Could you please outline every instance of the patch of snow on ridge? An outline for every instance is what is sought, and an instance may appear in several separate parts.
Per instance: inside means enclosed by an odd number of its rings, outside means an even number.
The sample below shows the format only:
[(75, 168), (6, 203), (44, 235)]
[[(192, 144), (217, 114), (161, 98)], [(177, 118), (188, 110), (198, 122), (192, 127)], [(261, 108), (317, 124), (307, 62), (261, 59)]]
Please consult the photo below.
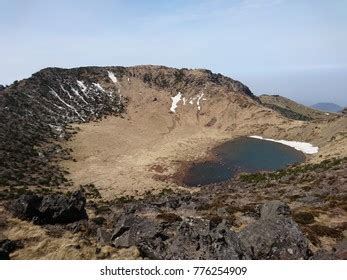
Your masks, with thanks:
[(186, 98), (184, 96), (182, 100), (183, 101), (183, 105), (186, 105)]
[(68, 95), (69, 99), (72, 99), (72, 97), (69, 92), (69, 91), (66, 90), (63, 86), (64, 85), (60, 85), (62, 90), (64, 91), (62, 92), (64, 92)]
[(113, 75), (115, 74), (109, 71), (106, 72), (108, 72), (108, 76), (111, 80), (113, 83), (117, 83), (118, 81), (115, 75)]
[(56, 98), (60, 100), (59, 101), (75, 112), (76, 115), (84, 121), (85, 121), (83, 117), (80, 115), (76, 109), (76, 108), (69, 104), (64, 101), (51, 87), (50, 90), (51, 88), (51, 93), (56, 97), (58, 97)]
[(312, 145), (312, 144), (304, 142), (291, 141), (283, 140), (276, 140), (268, 138), (264, 138), (261, 136), (257, 136), (253, 135), (248, 137), (258, 139), (269, 141), (280, 143), (291, 147), (306, 154), (314, 154), (318, 152), (319, 148)]
[[(198, 95), (197, 100), (197, 105), (199, 111), (201, 109), (200, 102), (200, 101), (204, 95), (204, 93), (200, 93), (202, 94)], [(207, 99), (202, 99), (205, 100)]]
[(75, 95), (79, 97), (85, 104), (88, 104), (86, 100), (81, 96), (75, 88), (71, 87), (71, 88)]
[(170, 111), (174, 113), (176, 112), (177, 105), (179, 101), (180, 101), (182, 96), (181, 92), (177, 92), (179, 93), (175, 96), (170, 98), (172, 99), (172, 104), (170, 110)]
[(80, 88), (82, 91), (83, 92), (84, 92), (88, 89), (87, 88), (84, 84), (83, 81), (81, 81), (77, 80), (77, 83)]
[(100, 90), (100, 91), (105, 92), (105, 91), (101, 86), (99, 83), (93, 83), (94, 86)]

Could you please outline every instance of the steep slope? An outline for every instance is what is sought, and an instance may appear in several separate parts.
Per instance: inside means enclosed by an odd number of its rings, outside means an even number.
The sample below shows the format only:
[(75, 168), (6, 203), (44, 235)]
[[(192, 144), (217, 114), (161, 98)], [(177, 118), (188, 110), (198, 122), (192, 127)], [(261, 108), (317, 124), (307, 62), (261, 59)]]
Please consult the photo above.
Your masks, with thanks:
[(296, 102), (287, 98), (283, 97), (279, 95), (262, 95), (258, 97), (264, 105), (272, 109), (277, 111), (286, 117), (297, 120), (301, 120), (305, 121), (309, 120), (326, 118), (328, 116), (322, 112), (303, 105)]
[(106, 91), (98, 84), (86, 79), (86, 72), (82, 69), (76, 69), (69, 71), (64, 71), (60, 69), (52, 68), (43, 70), (35, 74), (31, 78), (15, 83), (1, 92), (0, 101), (0, 155), (2, 159), (0, 165), (0, 176), (2, 184), (16, 185), (41, 184), (58, 185), (66, 181), (59, 167), (54, 162), (60, 158), (67, 158), (69, 153), (61, 148), (57, 141), (61, 139), (68, 139), (72, 136), (67, 124), (74, 123), (88, 122), (110, 114), (119, 114), (123, 109), (123, 104), (116, 91)]

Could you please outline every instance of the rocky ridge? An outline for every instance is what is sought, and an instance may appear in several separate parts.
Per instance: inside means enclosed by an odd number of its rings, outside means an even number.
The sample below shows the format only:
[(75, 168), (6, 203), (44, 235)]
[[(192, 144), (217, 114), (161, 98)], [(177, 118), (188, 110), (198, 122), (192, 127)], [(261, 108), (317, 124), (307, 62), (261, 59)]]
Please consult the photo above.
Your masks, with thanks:
[(310, 121), (318, 119), (326, 119), (330, 116), (325, 114), (325, 113), (303, 105), (298, 103), (294, 101), (279, 95), (268, 95), (264, 94), (259, 96), (259, 98), (263, 105), (268, 107), (278, 112), (282, 115), (290, 119), (305, 121)]

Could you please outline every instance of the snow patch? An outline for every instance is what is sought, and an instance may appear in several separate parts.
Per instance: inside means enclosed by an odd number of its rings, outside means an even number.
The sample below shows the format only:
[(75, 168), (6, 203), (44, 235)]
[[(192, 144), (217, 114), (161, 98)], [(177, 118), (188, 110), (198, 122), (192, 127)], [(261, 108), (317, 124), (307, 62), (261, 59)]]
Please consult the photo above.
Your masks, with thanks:
[(87, 88), (84, 84), (83, 81), (81, 81), (77, 80), (77, 83), (80, 88), (82, 91), (83, 92), (84, 92), (88, 89)]
[(105, 91), (99, 83), (92, 83), (96, 88), (103, 92), (105, 92)]
[(180, 101), (182, 96), (181, 92), (177, 92), (179, 93), (175, 96), (170, 98), (172, 99), (172, 104), (170, 110), (170, 111), (174, 113), (176, 112), (177, 105), (179, 101)]
[(71, 88), (75, 95), (79, 97), (85, 104), (88, 104), (86, 100), (79, 94), (78, 90), (74, 89), (76, 88), (71, 87)]
[(63, 86), (64, 85), (60, 85), (62, 90), (64, 91), (62, 92), (65, 92), (69, 97), (69, 99), (72, 99), (72, 97), (69, 92), (69, 91), (66, 90)]
[(67, 103), (62, 99), (61, 98), (51, 87), (51, 93), (56, 97), (65, 105), (76, 113), (76, 115), (84, 121), (85, 121), (83, 117), (80, 115), (76, 109), (76, 108), (71, 105)]
[(200, 93), (202, 94), (198, 95), (197, 100), (197, 105), (199, 112), (201, 108), (200, 104), (200, 101), (204, 95), (204, 93)]
[(107, 71), (108, 72), (108, 76), (111, 80), (113, 83), (117, 83), (118, 82), (117, 78), (114, 74), (113, 72)]
[(262, 136), (258, 136), (254, 135), (248, 137), (258, 139), (269, 141), (280, 143), (291, 147), (306, 154), (314, 154), (318, 152), (319, 148), (312, 145), (312, 144), (304, 142), (291, 141), (283, 140), (276, 140), (268, 138), (263, 138)]

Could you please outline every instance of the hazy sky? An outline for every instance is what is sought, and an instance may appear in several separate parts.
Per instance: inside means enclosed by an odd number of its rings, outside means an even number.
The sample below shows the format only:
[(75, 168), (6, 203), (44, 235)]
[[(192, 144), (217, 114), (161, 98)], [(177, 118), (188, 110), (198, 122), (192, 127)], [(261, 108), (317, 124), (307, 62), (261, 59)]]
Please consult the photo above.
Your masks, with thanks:
[(266, 93), (283, 95), (306, 104), (311, 104), (321, 101), (334, 102), (347, 107), (347, 0), (210, 0), (194, 1), (190, 0), (146, 1), (112, 1), (102, 0), (98, 1), (0, 0), (0, 83), (6, 84), (29, 76), (42, 68), (51, 66), (64, 67), (74, 67), (92, 65), (119, 65), (158, 64), (175, 67), (204, 68), (227, 75), (244, 83), (256, 94)]

